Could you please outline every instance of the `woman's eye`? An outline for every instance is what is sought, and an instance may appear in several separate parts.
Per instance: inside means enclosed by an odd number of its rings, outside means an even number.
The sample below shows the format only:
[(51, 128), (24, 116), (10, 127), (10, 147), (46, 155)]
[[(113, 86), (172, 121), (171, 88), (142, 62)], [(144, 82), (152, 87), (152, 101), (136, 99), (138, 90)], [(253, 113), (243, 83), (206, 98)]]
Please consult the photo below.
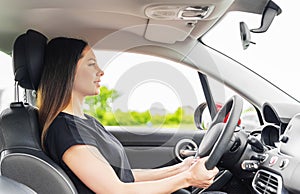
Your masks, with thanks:
[(89, 63), (88, 66), (92, 66), (96, 65), (96, 63)]

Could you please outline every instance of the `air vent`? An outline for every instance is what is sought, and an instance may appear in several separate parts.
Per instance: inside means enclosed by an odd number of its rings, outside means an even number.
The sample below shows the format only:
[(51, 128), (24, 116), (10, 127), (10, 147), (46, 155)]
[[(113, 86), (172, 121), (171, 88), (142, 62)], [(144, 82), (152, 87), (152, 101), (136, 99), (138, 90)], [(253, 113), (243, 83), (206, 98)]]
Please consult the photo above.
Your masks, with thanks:
[(282, 192), (282, 179), (280, 176), (270, 172), (263, 170), (259, 170), (256, 174), (253, 180), (252, 185), (256, 192), (260, 194), (281, 194)]

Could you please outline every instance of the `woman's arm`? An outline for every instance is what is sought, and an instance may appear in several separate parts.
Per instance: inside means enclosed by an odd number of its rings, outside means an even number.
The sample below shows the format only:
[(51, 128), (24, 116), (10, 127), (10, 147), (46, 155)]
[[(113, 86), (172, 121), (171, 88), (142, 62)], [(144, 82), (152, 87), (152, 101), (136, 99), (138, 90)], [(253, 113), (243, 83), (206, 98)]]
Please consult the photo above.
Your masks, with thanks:
[(169, 177), (180, 173), (187, 170), (192, 164), (195, 160), (194, 161), (193, 157), (188, 157), (190, 158), (187, 158), (182, 162), (178, 164), (166, 167), (155, 169), (133, 169), (132, 171), (136, 182), (145, 181), (157, 180)]
[(82, 145), (76, 145), (69, 148), (63, 155), (63, 160), (70, 169), (74, 172), (76, 176), (92, 190), (97, 193), (107, 193), (116, 194), (114, 193), (131, 194), (139, 193), (148, 194), (169, 194), (181, 188), (185, 188), (191, 185), (204, 188), (208, 187), (212, 182), (215, 175), (218, 171), (216, 168), (209, 171), (205, 169), (203, 159), (198, 160), (192, 165), (190, 169), (176, 175), (164, 179), (152, 181), (125, 183), (121, 182), (110, 165), (96, 148), (92, 146)]

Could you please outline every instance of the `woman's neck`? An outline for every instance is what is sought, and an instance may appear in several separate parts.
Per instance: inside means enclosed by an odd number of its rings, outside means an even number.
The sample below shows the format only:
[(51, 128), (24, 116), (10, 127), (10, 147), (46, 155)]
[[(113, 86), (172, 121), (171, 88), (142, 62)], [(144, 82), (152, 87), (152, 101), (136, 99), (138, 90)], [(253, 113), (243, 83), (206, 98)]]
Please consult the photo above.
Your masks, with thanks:
[(72, 95), (70, 102), (65, 109), (62, 110), (62, 112), (64, 112), (83, 118), (85, 118), (83, 110), (83, 99), (81, 98), (77, 98), (73, 96)]

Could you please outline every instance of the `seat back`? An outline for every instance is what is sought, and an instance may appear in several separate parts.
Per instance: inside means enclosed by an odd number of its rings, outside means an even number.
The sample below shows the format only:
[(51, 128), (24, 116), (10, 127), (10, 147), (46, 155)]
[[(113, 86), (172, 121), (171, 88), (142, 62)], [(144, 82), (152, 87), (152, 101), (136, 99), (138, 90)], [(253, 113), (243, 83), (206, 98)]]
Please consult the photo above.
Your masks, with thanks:
[[(53, 194), (53, 193), (76, 194), (77, 192), (73, 184), (64, 171), (43, 152), (40, 142), (41, 131), (38, 120), (37, 108), (27, 103), (17, 102), (12, 102), (9, 108), (5, 109), (0, 115), (0, 151), (1, 153), (0, 168), (1, 175), (17, 181), (26, 185), (38, 193)], [(43, 58), (45, 47), (47, 43), (47, 38), (40, 33), (29, 29), (25, 34), (20, 35), (16, 40), (14, 44), (13, 57), (15, 80), (22, 88), (32, 90), (37, 90), (43, 67)]]

